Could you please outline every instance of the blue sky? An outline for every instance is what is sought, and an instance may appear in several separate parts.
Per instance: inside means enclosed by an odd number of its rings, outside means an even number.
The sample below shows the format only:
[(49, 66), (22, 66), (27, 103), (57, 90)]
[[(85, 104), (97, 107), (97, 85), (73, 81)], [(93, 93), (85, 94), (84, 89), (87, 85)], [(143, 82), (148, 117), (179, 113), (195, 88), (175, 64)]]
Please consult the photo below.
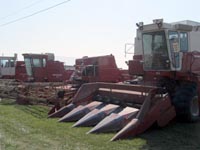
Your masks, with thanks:
[[(142, 21), (145, 23), (151, 23), (153, 19), (162, 18), (167, 22), (173, 22), (183, 20), (192, 20), (200, 22), (199, 10), (200, 1), (196, 0), (187, 1), (179, 0), (170, 0), (166, 1), (156, 0), (76, 0), (71, 0), (70, 2), (45, 12), (9, 25), (0, 27), (0, 55), (12, 55), (16, 52), (22, 60), (21, 53), (40, 53), (51, 52), (55, 54), (57, 59), (64, 61), (68, 64), (72, 64), (74, 63), (72, 58), (79, 58), (83, 56), (94, 56), (111, 54), (115, 55), (117, 63), (119, 67), (125, 67), (125, 60), (129, 59), (133, 56), (124, 57), (124, 47), (125, 43), (134, 43), (135, 32), (136, 28), (135, 23)], [(64, 1), (65, 0), (4, 0), (0, 0), (0, 26), (5, 23), (33, 13)], [(21, 9), (35, 3), (36, 4), (26, 9)]]

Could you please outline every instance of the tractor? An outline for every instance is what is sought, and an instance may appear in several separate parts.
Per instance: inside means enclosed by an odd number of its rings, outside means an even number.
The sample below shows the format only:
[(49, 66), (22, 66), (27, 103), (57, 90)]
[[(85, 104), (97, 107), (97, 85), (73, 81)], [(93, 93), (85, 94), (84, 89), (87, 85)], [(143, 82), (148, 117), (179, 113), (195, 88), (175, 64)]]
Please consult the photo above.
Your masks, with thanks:
[(195, 122), (199, 119), (200, 87), (200, 66), (200, 42), (198, 42), (198, 38), (200, 38), (200, 23), (189, 21), (185, 21), (173, 23), (164, 23), (162, 19), (155, 19), (152, 24), (143, 25), (145, 24), (143, 22), (137, 23), (137, 35), (135, 39), (135, 53), (132, 60), (128, 61), (129, 70), (129, 74), (135, 77), (133, 81), (122, 83), (107, 83), (99, 82), (83, 84), (73, 98), (71, 103), (60, 110), (66, 114), (58, 120), (61, 122), (76, 122), (72, 127), (87, 126), (94, 126), (88, 133), (117, 132), (115, 136), (111, 139), (112, 141), (129, 137), (133, 137), (144, 132), (153, 125), (155, 124), (160, 127), (166, 126), (169, 122), (175, 118), (188, 122)]

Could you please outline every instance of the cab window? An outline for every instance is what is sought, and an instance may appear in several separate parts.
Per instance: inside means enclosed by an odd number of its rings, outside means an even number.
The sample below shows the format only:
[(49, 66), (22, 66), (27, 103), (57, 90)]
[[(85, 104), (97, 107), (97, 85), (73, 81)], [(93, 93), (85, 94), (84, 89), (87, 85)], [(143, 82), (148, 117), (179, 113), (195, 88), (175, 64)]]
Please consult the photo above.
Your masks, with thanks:
[(46, 67), (46, 60), (47, 59), (43, 58), (43, 67)]
[(187, 52), (188, 50), (188, 34), (185, 32), (180, 32), (180, 50), (183, 52)]
[(36, 58), (34, 58), (33, 61), (33, 66), (36, 67), (42, 67), (42, 64), (40, 59)]

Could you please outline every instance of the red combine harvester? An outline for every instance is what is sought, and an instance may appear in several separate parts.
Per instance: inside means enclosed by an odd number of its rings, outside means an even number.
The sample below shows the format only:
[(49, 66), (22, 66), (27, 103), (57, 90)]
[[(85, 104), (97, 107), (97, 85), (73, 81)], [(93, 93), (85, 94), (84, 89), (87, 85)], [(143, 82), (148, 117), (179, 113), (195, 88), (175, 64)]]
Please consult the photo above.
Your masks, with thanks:
[(55, 99), (58, 92), (62, 89), (70, 91), (70, 88), (67, 87), (65, 81), (69, 81), (70, 78), (74, 71), (74, 69), (70, 68), (66, 69), (63, 62), (57, 61), (54, 60), (54, 54), (50, 53), (42, 54), (29, 54), (25, 53), (27, 54), (23, 54), (24, 58), (24, 62), (17, 62), (16, 67), (16, 78), (18, 81), (29, 82), (29, 83), (23, 84), (22, 88), (19, 93), (17, 98), (17, 102), (20, 104), (34, 104), (38, 102), (47, 103), (51, 103), (55, 104), (54, 98)]
[(160, 19), (153, 21), (153, 24), (144, 25), (142, 22), (137, 24), (137, 36), (135, 40), (135, 50), (136, 54), (133, 56), (133, 60), (129, 61), (129, 74), (139, 77), (131, 83), (135, 84), (111, 83), (93, 83), (83, 84), (76, 94), (72, 99), (72, 103), (66, 106), (60, 111), (64, 110), (66, 114), (58, 121), (65, 122), (77, 121), (74, 125), (74, 127), (83, 126), (95, 126), (87, 133), (116, 132), (118, 133), (110, 140), (116, 140), (133, 136), (142, 133), (154, 124), (156, 124), (161, 127), (166, 125), (177, 116), (180, 119), (189, 122), (197, 121), (199, 117), (200, 89), (199, 81), (200, 71), (200, 43), (197, 38), (200, 38), (200, 24), (192, 21), (178, 22), (173, 24), (165, 23)]
[(128, 70), (122, 70), (118, 68), (115, 61), (115, 57), (111, 54), (111, 55), (100, 56), (94, 57), (88, 57), (86, 56), (80, 59), (76, 59), (75, 69), (76, 71), (74, 80), (76, 80), (84, 83), (95, 82), (112, 82), (114, 83), (123, 81), (129, 79), (128, 72)]
[[(69, 80), (74, 70), (66, 70), (64, 67), (64, 66), (63, 62), (55, 61), (54, 58), (54, 54), (50, 53), (45, 53), (47, 54), (23, 54), (24, 58), (24, 63), (22, 62), (18, 62), (16, 66), (16, 79), (19, 80), (25, 81), (44, 82), (60, 82), (64, 81)], [(24, 66), (26, 70), (26, 72), (24, 72), (24, 71)]]
[[(128, 74), (128, 70), (122, 70), (118, 68), (115, 61), (115, 57), (112, 55), (104, 55), (106, 56), (89, 57), (85, 57), (78, 59), (76, 59), (75, 70), (74, 74), (73, 74), (71, 79), (72, 83), (77, 85), (76, 88), (72, 88), (72, 91), (69, 91), (65, 92), (65, 95), (66, 99), (64, 103), (64, 104), (68, 104), (70, 102), (69, 99), (70, 98), (76, 93), (78, 89), (83, 83), (100, 82), (104, 82), (115, 83), (124, 81), (130, 79), (130, 77)], [(61, 108), (59, 100), (57, 100), (59, 103), (58, 103), (50, 110), (48, 114), (51, 115), (48, 117), (62, 117), (65, 113), (65, 107), (63, 107), (58, 113), (57, 110)], [(60, 97), (63, 104), (64, 94), (61, 90), (58, 97)]]

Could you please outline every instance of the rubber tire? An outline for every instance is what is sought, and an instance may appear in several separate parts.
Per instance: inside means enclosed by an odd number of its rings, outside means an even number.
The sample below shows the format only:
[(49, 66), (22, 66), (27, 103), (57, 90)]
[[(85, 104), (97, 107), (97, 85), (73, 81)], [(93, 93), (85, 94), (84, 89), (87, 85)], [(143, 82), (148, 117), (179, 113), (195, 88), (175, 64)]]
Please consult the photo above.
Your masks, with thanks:
[[(187, 122), (196, 122), (199, 118), (199, 106), (198, 102), (197, 89), (197, 85), (193, 83), (191, 84), (185, 84), (180, 86), (176, 91), (173, 99), (173, 103), (175, 107), (177, 115), (177, 118), (182, 121)], [(193, 112), (195, 111), (194, 109), (192, 110), (193, 107), (194, 101), (198, 106), (194, 106), (196, 107), (196, 113)], [(197, 99), (197, 103), (196, 101)]]
[(61, 90), (57, 92), (57, 97), (60, 98), (64, 98), (65, 92), (64, 90)]

